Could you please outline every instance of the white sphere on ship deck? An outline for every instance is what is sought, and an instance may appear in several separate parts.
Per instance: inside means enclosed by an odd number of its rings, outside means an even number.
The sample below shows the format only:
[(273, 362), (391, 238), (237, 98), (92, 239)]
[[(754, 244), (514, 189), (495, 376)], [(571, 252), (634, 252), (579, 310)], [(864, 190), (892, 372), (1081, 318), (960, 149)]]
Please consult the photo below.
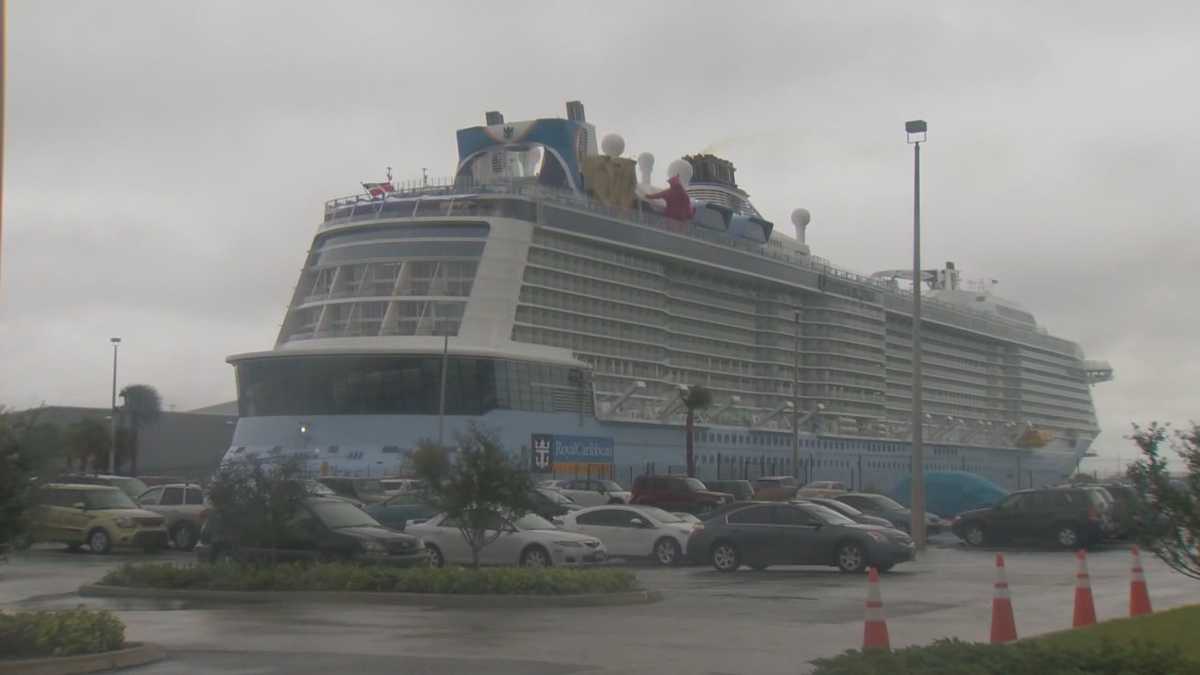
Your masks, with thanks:
[(693, 174), (693, 168), (690, 163), (683, 159), (677, 159), (668, 166), (667, 175), (668, 179), (673, 176), (678, 176), (684, 188), (689, 184)]
[(619, 134), (611, 133), (605, 135), (601, 141), (601, 148), (604, 155), (611, 157), (618, 157), (624, 152), (625, 146), (625, 140)]
[(807, 209), (801, 208), (797, 208), (791, 212), (791, 221), (798, 231), (802, 230), (811, 222), (811, 214)]

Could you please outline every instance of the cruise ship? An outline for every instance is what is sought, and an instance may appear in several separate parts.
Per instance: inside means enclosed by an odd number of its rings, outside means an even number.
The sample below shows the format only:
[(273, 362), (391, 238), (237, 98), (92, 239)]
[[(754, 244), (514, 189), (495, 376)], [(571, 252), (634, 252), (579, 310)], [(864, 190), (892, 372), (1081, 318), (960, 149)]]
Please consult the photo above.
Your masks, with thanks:
[[(921, 283), (925, 303), (921, 322), (926, 470), (969, 471), (1009, 488), (1043, 485), (1069, 476), (1099, 431), (1089, 387), (1113, 377), (1106, 362), (1087, 360), (1078, 343), (1051, 335), (1027, 312), (987, 287), (966, 285), (952, 262), (924, 272), (851, 273), (811, 253), (804, 239), (809, 213), (797, 208), (783, 232), (755, 209), (727, 159), (703, 154), (671, 161), (660, 179), (650, 152), (626, 158), (623, 139), (612, 133), (599, 140), (579, 101), (566, 103), (566, 116), (507, 123), (500, 112), (486, 112), (485, 124), (457, 131), (458, 161), (451, 179), (365, 183), (363, 193), (327, 202), (273, 349), (228, 357), (236, 372), (239, 418), (226, 461), (300, 456), (313, 473), (360, 476), (402, 475), (417, 444), (427, 439), (451, 446), (471, 423), (490, 429), (519, 461), (548, 476), (602, 476), (628, 484), (637, 475), (685, 470), (684, 394), (697, 385), (711, 390), (713, 403), (695, 415), (695, 472), (700, 479), (795, 475), (802, 480), (839, 480), (857, 489), (886, 491), (911, 473), (912, 286)], [(666, 186), (686, 189), (686, 217), (665, 217)]]

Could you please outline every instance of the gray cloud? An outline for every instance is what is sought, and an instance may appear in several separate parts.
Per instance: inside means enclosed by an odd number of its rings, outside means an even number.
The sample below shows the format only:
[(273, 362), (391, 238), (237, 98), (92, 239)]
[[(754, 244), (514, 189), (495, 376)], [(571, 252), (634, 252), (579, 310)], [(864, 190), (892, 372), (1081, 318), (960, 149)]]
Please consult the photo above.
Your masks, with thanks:
[(483, 109), (502, 109), (511, 120), (560, 114), (565, 99), (582, 98), (599, 129), (624, 133), (630, 150), (671, 157), (711, 147), (734, 161), (758, 208), (780, 223), (801, 204), (815, 214), (808, 236), (816, 254), (863, 272), (908, 264), (911, 156), (900, 129), (905, 118), (926, 117), (932, 128), (925, 156), (926, 260), (954, 260), (971, 276), (1000, 279), (999, 292), (1021, 302), (1055, 333), (1080, 341), (1090, 355), (1112, 360), (1119, 379), (1096, 389), (1104, 452), (1118, 453), (1129, 419), (1188, 419), (1200, 409), (1195, 303), (1200, 132), (1194, 125), (1197, 10), (1189, 3), (1158, 3), (1130, 12), (1127, 3), (1090, 3), (1086, 9), (1014, 3), (990, 10), (950, 3), (808, 3), (732, 6), (728, 3), (493, 4), (230, 2), (196, 4), (126, 3), (23, 3), (11, 7), (6, 205), (0, 313), (0, 402), (102, 404), (108, 399), (108, 336), (124, 336), (122, 379), (157, 383), (169, 401), (185, 409), (233, 397), (233, 379), (225, 355), (270, 347), (325, 199), (344, 194), (393, 165), (399, 177), (449, 174), (454, 162), (454, 128), (479, 123)]

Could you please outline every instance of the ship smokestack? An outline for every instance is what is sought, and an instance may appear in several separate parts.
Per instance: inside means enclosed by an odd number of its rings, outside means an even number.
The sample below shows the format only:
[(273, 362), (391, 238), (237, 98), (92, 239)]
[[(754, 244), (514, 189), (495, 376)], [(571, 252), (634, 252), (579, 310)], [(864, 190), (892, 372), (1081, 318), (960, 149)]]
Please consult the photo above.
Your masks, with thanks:
[(586, 122), (584, 107), (581, 101), (567, 101), (566, 106), (567, 116), (568, 120), (580, 122)]
[(500, 125), (504, 124), (504, 118), (501, 112), (497, 111), (487, 111), (485, 114), (485, 120), (487, 125), (490, 126)]

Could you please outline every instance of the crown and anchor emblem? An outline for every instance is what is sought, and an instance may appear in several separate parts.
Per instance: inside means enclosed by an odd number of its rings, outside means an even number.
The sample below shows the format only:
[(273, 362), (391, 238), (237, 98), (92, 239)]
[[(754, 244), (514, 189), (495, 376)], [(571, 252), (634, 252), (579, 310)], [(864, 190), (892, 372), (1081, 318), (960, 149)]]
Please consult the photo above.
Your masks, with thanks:
[(535, 438), (533, 441), (534, 463), (538, 469), (546, 469), (550, 466), (551, 458), (551, 446), (549, 438)]

